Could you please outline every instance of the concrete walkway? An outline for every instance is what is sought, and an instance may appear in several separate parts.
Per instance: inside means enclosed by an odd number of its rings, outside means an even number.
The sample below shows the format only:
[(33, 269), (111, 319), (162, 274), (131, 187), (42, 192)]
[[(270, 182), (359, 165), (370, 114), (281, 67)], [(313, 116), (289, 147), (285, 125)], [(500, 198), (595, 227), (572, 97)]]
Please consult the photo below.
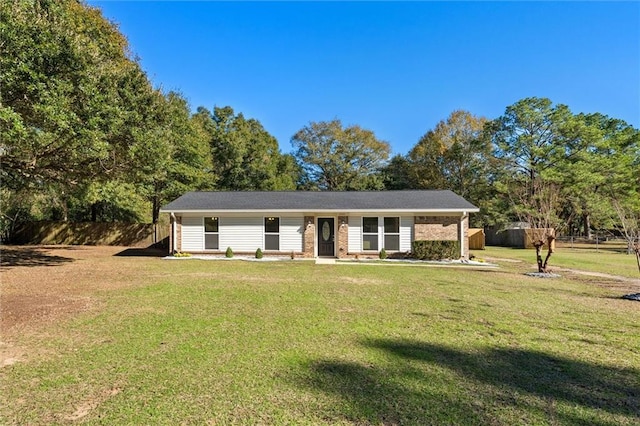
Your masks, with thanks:
[(332, 258), (321, 258), (319, 257), (315, 259), (315, 264), (336, 264), (336, 259)]
[(420, 261), (398, 260), (388, 260), (384, 261), (378, 260), (372, 260), (368, 261), (330, 258), (315, 258), (315, 264), (333, 265), (374, 266), (389, 266), (412, 267), (426, 267), (451, 268), (473, 270), (477, 270), (498, 269), (498, 265), (489, 263), (471, 262), (472, 263), (450, 262)]

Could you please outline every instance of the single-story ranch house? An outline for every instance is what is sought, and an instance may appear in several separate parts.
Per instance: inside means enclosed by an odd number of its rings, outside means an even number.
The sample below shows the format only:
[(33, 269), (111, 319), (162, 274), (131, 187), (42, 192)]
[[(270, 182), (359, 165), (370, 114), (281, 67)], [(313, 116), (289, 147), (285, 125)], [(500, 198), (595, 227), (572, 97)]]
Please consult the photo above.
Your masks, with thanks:
[(375, 255), (383, 248), (391, 256), (411, 252), (413, 240), (451, 240), (459, 242), (461, 258), (468, 258), (468, 228), (469, 214), (480, 210), (461, 197), (448, 190), (409, 190), (403, 191), (322, 192), (316, 191), (265, 192), (189, 192), (163, 207), (160, 211), (171, 215), (171, 252), (223, 254), (229, 246), (236, 253), (254, 254), (259, 247), (266, 255), (273, 254), (287, 255), (293, 253), (306, 257), (333, 257), (342, 258)]

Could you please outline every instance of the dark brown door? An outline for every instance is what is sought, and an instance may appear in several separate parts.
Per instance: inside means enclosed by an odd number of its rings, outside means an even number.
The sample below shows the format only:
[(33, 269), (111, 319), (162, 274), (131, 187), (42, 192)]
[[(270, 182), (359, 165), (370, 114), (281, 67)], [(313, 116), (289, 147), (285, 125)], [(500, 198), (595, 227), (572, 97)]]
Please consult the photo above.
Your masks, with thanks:
[(334, 218), (318, 218), (318, 256), (325, 257), (331, 257), (335, 256), (335, 247), (334, 222)]

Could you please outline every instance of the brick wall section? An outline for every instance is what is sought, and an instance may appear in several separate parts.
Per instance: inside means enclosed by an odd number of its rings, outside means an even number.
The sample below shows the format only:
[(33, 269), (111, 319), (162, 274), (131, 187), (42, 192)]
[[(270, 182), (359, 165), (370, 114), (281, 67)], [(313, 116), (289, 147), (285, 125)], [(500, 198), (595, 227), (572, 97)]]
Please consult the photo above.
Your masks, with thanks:
[[(416, 216), (414, 219), (414, 240), (459, 241), (460, 225), (460, 217), (452, 216)], [(469, 220), (467, 216), (462, 223), (464, 240), (464, 258), (468, 259), (469, 255), (469, 243), (468, 238)]]
[(348, 229), (349, 229), (347, 216), (338, 216), (338, 229), (337, 234), (338, 245), (337, 258), (343, 258), (348, 257)]
[(462, 224), (463, 228), (463, 236), (464, 246), (463, 255), (464, 259), (469, 259), (469, 218), (467, 214), (467, 217), (463, 220)]
[(414, 240), (458, 240), (459, 224), (459, 217), (443, 216), (416, 216), (414, 224)]
[(303, 246), (304, 248), (303, 257), (314, 257), (315, 233), (316, 232), (315, 219), (313, 216), (304, 216), (304, 223)]

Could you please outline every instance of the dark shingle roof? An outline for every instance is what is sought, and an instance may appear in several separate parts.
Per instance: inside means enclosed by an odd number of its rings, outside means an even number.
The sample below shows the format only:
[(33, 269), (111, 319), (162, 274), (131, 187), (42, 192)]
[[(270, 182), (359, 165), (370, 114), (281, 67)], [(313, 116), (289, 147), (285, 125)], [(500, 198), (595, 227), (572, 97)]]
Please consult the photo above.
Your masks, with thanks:
[(312, 211), (332, 211), (336, 212), (401, 210), (406, 211), (442, 211), (446, 210), (465, 211), (479, 211), (476, 207), (461, 197), (449, 190), (407, 190), (405, 191), (354, 191), (350, 192), (332, 191), (321, 192), (317, 191), (231, 192), (189, 192), (161, 208), (162, 212), (214, 211)]

